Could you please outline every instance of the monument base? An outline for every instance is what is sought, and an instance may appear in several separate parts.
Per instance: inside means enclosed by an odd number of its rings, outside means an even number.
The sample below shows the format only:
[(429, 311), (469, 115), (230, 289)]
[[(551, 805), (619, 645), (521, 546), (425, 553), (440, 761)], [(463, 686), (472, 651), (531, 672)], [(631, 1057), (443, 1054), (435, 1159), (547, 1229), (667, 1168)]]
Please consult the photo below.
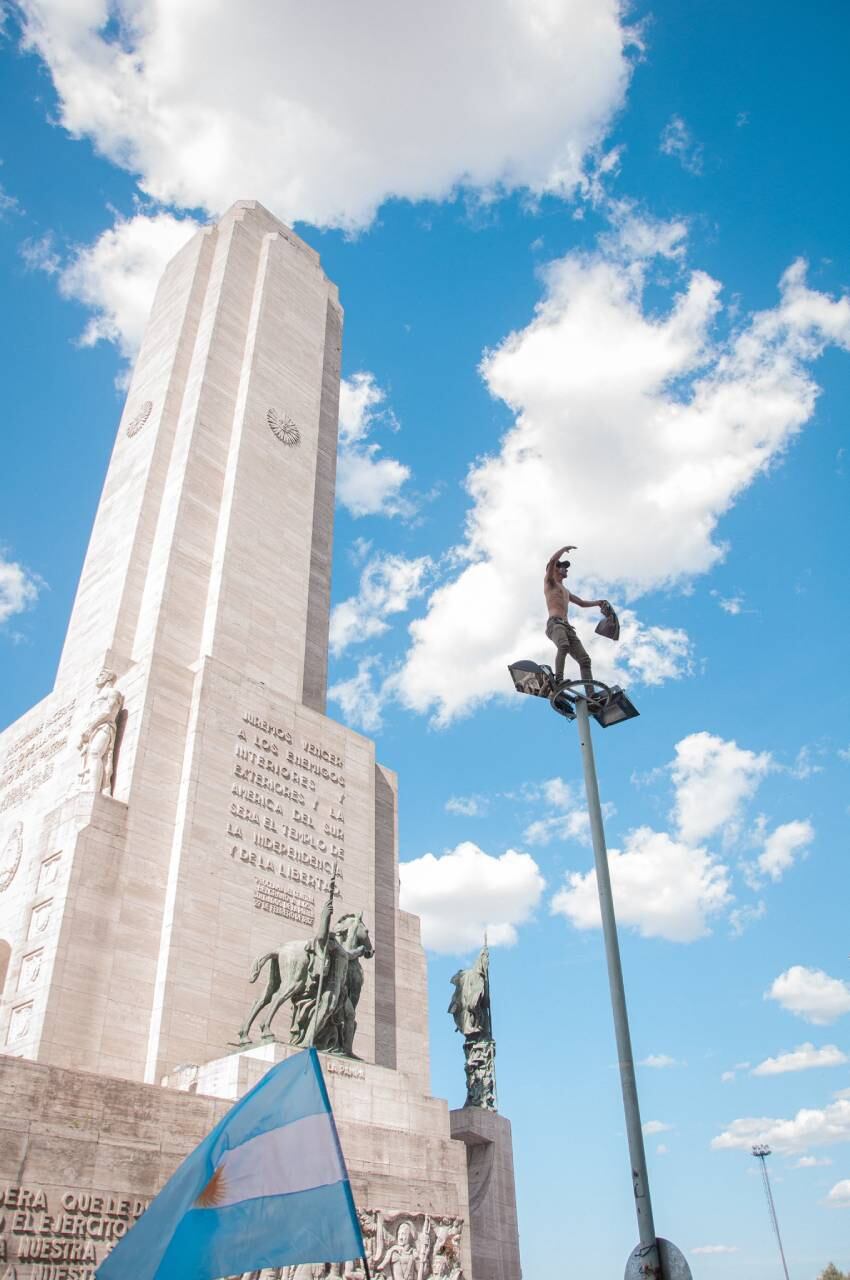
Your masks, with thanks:
[(521, 1272), (514, 1169), (510, 1121), (494, 1111), (470, 1107), (450, 1111), (451, 1136), (466, 1145), (472, 1261), (472, 1273), (476, 1280), (521, 1280)]
[[(0, 1273), (19, 1280), (94, 1280), (94, 1271), (114, 1243), (125, 1234), (179, 1164), (242, 1095), (274, 1064), (298, 1050), (269, 1042), (199, 1066), (178, 1068), (161, 1087), (42, 1064), (21, 1058), (0, 1057)], [(396, 1261), (415, 1259), (414, 1273), (426, 1280), (480, 1280), (471, 1262), (466, 1156), (462, 1144), (452, 1138), (447, 1103), (425, 1095), (402, 1072), (322, 1054), (322, 1064), (362, 1224), (370, 1267), (379, 1272), (390, 1248)], [(330, 1272), (347, 1280), (363, 1280), (362, 1268), (353, 1263)], [(272, 1268), (261, 1280), (285, 1280)], [(397, 1274), (389, 1259), (386, 1275)]]

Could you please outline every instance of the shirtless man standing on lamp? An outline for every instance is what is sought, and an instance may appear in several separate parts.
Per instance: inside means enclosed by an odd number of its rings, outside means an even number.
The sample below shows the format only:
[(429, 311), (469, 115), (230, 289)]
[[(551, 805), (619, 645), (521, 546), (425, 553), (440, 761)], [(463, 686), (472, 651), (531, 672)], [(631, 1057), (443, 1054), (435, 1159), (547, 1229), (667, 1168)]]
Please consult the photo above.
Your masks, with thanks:
[[(566, 580), (570, 566), (570, 561), (560, 559), (561, 555), (577, 548), (567, 545), (554, 552), (547, 563), (544, 581), (544, 594), (549, 615), (546, 627), (547, 637), (556, 645), (555, 682), (556, 688), (563, 683), (565, 658), (568, 654), (578, 663), (582, 679), (586, 682), (592, 682), (591, 660), (568, 619), (569, 602), (583, 608), (610, 608), (608, 602), (602, 599), (587, 601), (576, 596), (566, 587)], [(592, 685), (586, 684), (588, 697), (592, 692)]]

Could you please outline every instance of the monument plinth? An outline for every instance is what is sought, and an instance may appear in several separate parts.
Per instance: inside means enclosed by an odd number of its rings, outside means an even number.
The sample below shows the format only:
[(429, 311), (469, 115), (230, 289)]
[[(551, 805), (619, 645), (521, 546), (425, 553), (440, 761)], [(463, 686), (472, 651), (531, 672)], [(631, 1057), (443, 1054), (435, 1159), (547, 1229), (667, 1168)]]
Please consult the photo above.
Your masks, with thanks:
[[(102, 1206), (146, 1203), (223, 1107), (187, 1093), (235, 1099), (290, 1048), (260, 1035), (310, 1040), (335, 1052), (323, 1057), (358, 1203), (365, 1213), (377, 1272), (401, 1280), (442, 1275), (515, 1280), (520, 1272), (472, 1269), (466, 1151), (452, 1136), (447, 1105), (429, 1097), (426, 972), (416, 919), (399, 910), (396, 777), (376, 761), (374, 743), (324, 716), (342, 311), (315, 253), (259, 205), (240, 201), (213, 227), (198, 233), (169, 265), (159, 286), (116, 440), (53, 692), (0, 737), (0, 1034), (4, 1088), (25, 1100), (6, 1112), (0, 1156), (1, 1260), (15, 1264), (17, 1280), (54, 1280), (53, 1261), (76, 1268), (66, 1280), (87, 1280), (114, 1235), (86, 1234), (93, 1220), (130, 1223), (133, 1209), (110, 1215)], [(285, 996), (290, 960), (301, 984)], [(270, 998), (249, 1029), (251, 1008), (270, 991)], [(323, 915), (335, 867), (333, 913)], [(56, 1248), (32, 1252), (35, 1234)]]

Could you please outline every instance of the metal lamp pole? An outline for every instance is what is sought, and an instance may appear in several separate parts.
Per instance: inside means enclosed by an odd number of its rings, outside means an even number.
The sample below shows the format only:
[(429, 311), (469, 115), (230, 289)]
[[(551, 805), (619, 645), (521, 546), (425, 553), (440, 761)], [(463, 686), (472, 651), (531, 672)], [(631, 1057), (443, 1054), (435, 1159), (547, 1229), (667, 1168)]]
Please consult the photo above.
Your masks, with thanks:
[(587, 700), (579, 695), (575, 702), (591, 831), (618, 1058), (640, 1243), (635, 1252), (639, 1258), (638, 1276), (662, 1278), (661, 1263), (654, 1225), (636, 1083), (635, 1072), (607, 853), (592, 742)]
[(552, 670), (528, 659), (509, 664), (509, 672), (516, 691), (550, 701), (553, 710), (568, 720), (577, 719), (582, 756), (616, 1040), (635, 1203), (639, 1230), (639, 1243), (628, 1258), (624, 1280), (693, 1280), (690, 1269), (682, 1252), (668, 1240), (656, 1236), (651, 1203), (614, 907), (590, 726), (590, 714), (606, 729), (640, 714), (620, 687), (609, 687), (597, 681), (571, 681), (555, 685)]

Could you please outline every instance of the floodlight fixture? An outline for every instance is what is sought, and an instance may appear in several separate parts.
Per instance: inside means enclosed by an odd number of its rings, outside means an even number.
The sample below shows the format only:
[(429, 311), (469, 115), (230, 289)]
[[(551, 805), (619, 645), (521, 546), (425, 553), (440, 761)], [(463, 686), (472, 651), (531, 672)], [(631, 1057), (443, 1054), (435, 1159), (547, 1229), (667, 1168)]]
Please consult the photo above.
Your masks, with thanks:
[(589, 708), (590, 712), (601, 726), (606, 728), (610, 726), (638, 716), (639, 712), (620, 686), (613, 686), (608, 690), (607, 697), (590, 703)]
[(522, 660), (509, 665), (508, 669), (515, 688), (517, 692), (548, 698), (554, 677), (551, 669), (530, 660)]

